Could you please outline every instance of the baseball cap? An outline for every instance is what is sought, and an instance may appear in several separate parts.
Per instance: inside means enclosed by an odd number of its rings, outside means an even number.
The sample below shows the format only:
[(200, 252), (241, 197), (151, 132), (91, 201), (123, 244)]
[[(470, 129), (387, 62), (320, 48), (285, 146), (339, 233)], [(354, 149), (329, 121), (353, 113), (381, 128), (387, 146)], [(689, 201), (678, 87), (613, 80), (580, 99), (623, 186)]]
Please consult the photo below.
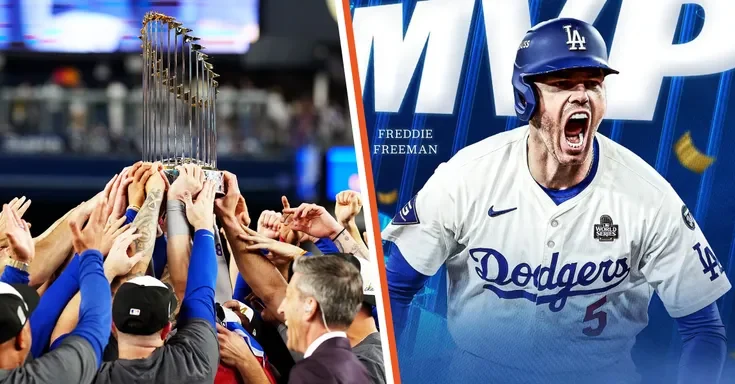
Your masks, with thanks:
[(169, 322), (177, 306), (177, 300), (170, 286), (151, 276), (141, 276), (132, 279), (122, 284), (115, 295), (112, 307), (112, 316), (114, 324), (120, 332), (135, 335), (151, 335), (163, 329)]
[(359, 258), (349, 253), (332, 253), (324, 255), (342, 257), (355, 266), (361, 274), (363, 285), (363, 303), (373, 306), (376, 306), (375, 295), (375, 289), (374, 278), (376, 270), (374, 270), (373, 265), (370, 261)]
[(18, 335), (28, 320), (31, 314), (38, 304), (39, 300), (39, 295), (34, 289), (26, 285), (18, 284), (9, 284), (0, 282), (0, 343), (4, 343)]

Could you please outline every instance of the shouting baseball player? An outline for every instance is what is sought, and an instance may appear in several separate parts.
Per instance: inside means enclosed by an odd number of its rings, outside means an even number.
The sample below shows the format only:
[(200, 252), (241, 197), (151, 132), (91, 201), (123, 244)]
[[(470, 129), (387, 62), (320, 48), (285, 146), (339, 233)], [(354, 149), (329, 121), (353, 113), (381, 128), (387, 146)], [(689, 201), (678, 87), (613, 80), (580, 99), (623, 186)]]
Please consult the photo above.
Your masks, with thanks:
[(529, 125), (493, 136), (467, 147), (439, 167), (415, 197), (394, 218), (382, 234), (388, 255), (387, 272), (392, 312), (397, 335), (402, 330), (412, 298), (442, 265), (446, 265), (448, 288), (448, 329), (461, 352), (452, 357), (452, 383), (627, 383), (640, 381), (630, 354), (637, 335), (648, 323), (648, 305), (655, 291), (677, 323), (683, 342), (679, 372), (679, 382), (717, 383), (725, 359), (726, 337), (715, 301), (731, 288), (728, 278), (690, 212), (668, 182), (634, 153), (596, 132), (606, 111), (605, 77), (618, 72), (608, 66), (606, 45), (596, 28), (576, 19), (555, 19), (540, 24), (528, 31), (518, 48), (512, 80), (517, 117)]

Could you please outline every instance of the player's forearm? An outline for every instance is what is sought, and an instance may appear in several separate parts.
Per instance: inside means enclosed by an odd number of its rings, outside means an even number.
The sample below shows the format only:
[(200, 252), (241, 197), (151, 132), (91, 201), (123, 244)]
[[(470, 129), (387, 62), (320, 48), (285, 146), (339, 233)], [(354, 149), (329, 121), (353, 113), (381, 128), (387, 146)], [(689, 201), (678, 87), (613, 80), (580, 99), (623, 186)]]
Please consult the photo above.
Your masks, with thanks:
[(396, 339), (400, 337), (405, 325), (407, 318), (410, 304), (416, 294), (422, 289), (429, 277), (417, 272), (405, 259), (398, 248), (395, 244), (388, 243), (384, 249), (389, 254), (386, 264), (386, 273), (387, 277), (391, 311)]
[(251, 356), (243, 357), (238, 363), (236, 368), (244, 383), (255, 384), (271, 384), (255, 356)]
[(167, 203), (167, 247), (168, 267), (171, 281), (179, 303), (182, 302), (186, 288), (191, 250), (191, 239), (189, 225), (185, 212), (185, 204), (178, 200), (169, 200)]
[(30, 265), (30, 285), (35, 288), (39, 287), (51, 277), (53, 273), (57, 270), (70, 254), (72, 249), (71, 232), (68, 223), (74, 209), (68, 212), (54, 223), (43, 233), (34, 239), (35, 249), (36, 254), (33, 261)]
[(123, 279), (124, 282), (133, 277), (144, 274), (148, 268), (153, 252), (156, 236), (159, 214), (163, 198), (164, 191), (160, 189), (155, 189), (148, 192), (146, 199), (131, 225), (137, 228), (137, 233), (142, 236), (134, 241), (136, 252), (143, 252), (143, 257)]
[(358, 242), (363, 244), (361, 235), (354, 218), (353, 218), (349, 220), (349, 221), (340, 223), (342, 224), (342, 225), (352, 237), (354, 239)]
[[(38, 306), (31, 316), (30, 321), (33, 325), (31, 329), (32, 333), (32, 345), (31, 352), (34, 357), (40, 357), (45, 351), (50, 342), (55, 328), (59, 328), (59, 332), (68, 333), (76, 326), (78, 314), (78, 299), (76, 307), (69, 310), (74, 312), (68, 314), (68, 317), (73, 315), (72, 319), (66, 318), (67, 322), (59, 321), (61, 315), (79, 289), (78, 279), (80, 263), (79, 256), (74, 256), (71, 262), (64, 270), (61, 274), (41, 297)], [(56, 326), (61, 323), (61, 327)]]
[[(274, 265), (258, 253), (252, 252), (246, 249), (247, 243), (238, 240), (230, 243), (237, 266), (241, 275), (251, 288), (255, 295), (262, 299), (265, 305), (275, 313), (278, 307), (285, 296), (287, 283), (281, 274)], [(227, 239), (237, 239), (238, 234), (244, 233), (235, 217), (222, 219)], [(281, 315), (277, 315), (280, 321), (284, 321)]]
[(331, 238), (339, 250), (344, 253), (349, 253), (357, 257), (367, 260), (369, 260), (369, 252), (367, 248), (363, 242), (359, 240), (359, 234), (357, 238), (352, 236), (346, 228), (345, 230), (340, 232), (335, 238)]
[(725, 328), (720, 318), (717, 307), (714, 303), (688, 316), (676, 319), (682, 340), (682, 347), (679, 370), (678, 383), (718, 383), (726, 359), (727, 343)]
[(102, 358), (102, 354), (108, 342), (112, 320), (111, 315), (111, 294), (109, 282), (104, 273), (103, 256), (98, 250), (88, 249), (80, 254), (79, 283), (80, 288), (79, 321), (71, 334), (82, 337), (91, 344), (97, 357), (98, 368)]

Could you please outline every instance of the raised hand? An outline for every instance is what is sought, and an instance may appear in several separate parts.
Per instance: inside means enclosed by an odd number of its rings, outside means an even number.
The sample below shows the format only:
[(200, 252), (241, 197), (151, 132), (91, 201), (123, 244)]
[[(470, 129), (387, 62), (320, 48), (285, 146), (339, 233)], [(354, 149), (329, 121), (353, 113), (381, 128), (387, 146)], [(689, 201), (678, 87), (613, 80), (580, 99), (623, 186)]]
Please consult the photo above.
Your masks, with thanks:
[(254, 358), (253, 354), (243, 338), (243, 337), (234, 332), (231, 331), (219, 324), (217, 324), (217, 333), (220, 351), (220, 359), (225, 364), (234, 367), (241, 365), (243, 360), (247, 359), (249, 357)]
[(103, 256), (108, 255), (113, 244), (120, 234), (126, 231), (130, 226), (130, 224), (123, 226), (123, 225), (127, 217), (122, 217), (113, 221), (108, 221), (103, 231), (101, 244), (99, 249)]
[(7, 204), (3, 204), (2, 215), (6, 222), (3, 229), (3, 234), (8, 240), (14, 259), (28, 264), (32, 261), (35, 255), (35, 245), (30, 232), (30, 226)]
[(199, 166), (192, 164), (183, 165), (177, 166), (178, 176), (169, 189), (168, 194), (168, 198), (184, 201), (184, 192), (188, 192), (195, 199), (201, 190), (205, 179), (204, 174)]
[(130, 172), (132, 168), (130, 167), (126, 167), (114, 183), (108, 195), (108, 203), (111, 203), (108, 208), (110, 215), (107, 221), (114, 221), (124, 216), (126, 208), (128, 204), (128, 191), (129, 185), (133, 182), (134, 178), (132, 177)]
[(330, 215), (324, 207), (314, 204), (303, 203), (298, 208), (284, 208), (283, 214), (293, 214), (290, 226), (295, 230), (300, 231), (317, 238), (334, 238), (345, 229), (339, 224), (335, 218)]
[(351, 190), (340, 191), (336, 196), (335, 217), (338, 222), (344, 226), (351, 222), (361, 210), (362, 206), (362, 200), (359, 193)]
[(257, 227), (257, 232), (261, 234), (267, 238), (273, 239), (277, 239), (279, 238), (281, 223), (281, 213), (269, 210), (267, 210), (262, 212), (258, 220)]
[(141, 237), (141, 234), (135, 234), (136, 228), (130, 227), (121, 233), (115, 238), (108, 255), (104, 263), (104, 268), (106, 276), (111, 280), (116, 277), (125, 275), (141, 260), (144, 255), (142, 251), (129, 258), (128, 252), (133, 241)]
[[(17, 214), (19, 218), (22, 218), (24, 214), (30, 206), (31, 201), (24, 196), (20, 198), (15, 198), (11, 200), (8, 204), (9, 208)], [(3, 213), (0, 217), (0, 247), (5, 247), (9, 245), (8, 239), (5, 235), (6, 228), (7, 228), (10, 217)]]
[(290, 209), (290, 202), (286, 196), (282, 196), (283, 213), (280, 219), (281, 225), (280, 224), (279, 236), (280, 240), (287, 243), (296, 245), (299, 244), (304, 236), (305, 235), (295, 230), (291, 227), (291, 223), (293, 219), (293, 215), (290, 213), (286, 213), (285, 209)]
[(186, 205), (186, 215), (189, 222), (194, 228), (196, 230), (204, 229), (212, 231), (214, 227), (214, 219), (213, 211), (215, 195), (215, 186), (213, 182), (209, 181), (205, 181), (201, 192), (195, 201), (192, 200), (192, 195), (187, 191), (184, 192), (184, 201)]
[(129, 205), (140, 208), (144, 203), (146, 195), (146, 188), (145, 188), (149, 178), (153, 175), (154, 171), (150, 163), (137, 162), (132, 166), (129, 172), (133, 178), (132, 182), (128, 186), (128, 201)]
[(150, 165), (150, 171), (151, 175), (148, 179), (145, 184), (145, 191), (146, 195), (151, 191), (157, 190), (161, 191), (165, 191), (168, 185), (168, 181), (162, 171), (163, 167), (159, 161)]
[(102, 236), (105, 224), (105, 214), (107, 202), (106, 199), (100, 199), (97, 203), (86, 224), (83, 229), (81, 227), (83, 223), (78, 221), (77, 218), (72, 219), (69, 224), (72, 234), (72, 242), (75, 252), (81, 255), (85, 250), (92, 249), (100, 250), (102, 242)]
[(294, 245), (268, 238), (247, 227), (242, 227), (245, 233), (238, 235), (238, 239), (249, 243), (246, 249), (255, 252), (263, 249), (268, 251), (267, 257), (275, 266), (280, 268), (286, 266), (292, 261), (306, 253), (306, 251)]
[(241, 195), (236, 175), (226, 171), (224, 171), (224, 181), (225, 196), (216, 199), (215, 204), (215, 214), (223, 220), (227, 219), (239, 222), (249, 227), (251, 221), (244, 197)]

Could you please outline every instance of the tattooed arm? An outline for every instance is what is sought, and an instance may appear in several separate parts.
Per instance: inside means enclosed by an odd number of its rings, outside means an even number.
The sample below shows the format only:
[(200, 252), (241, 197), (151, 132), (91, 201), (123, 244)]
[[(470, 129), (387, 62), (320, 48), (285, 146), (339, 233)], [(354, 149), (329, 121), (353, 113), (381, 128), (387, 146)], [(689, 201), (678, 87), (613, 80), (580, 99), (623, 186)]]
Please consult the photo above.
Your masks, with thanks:
[[(132, 224), (133, 227), (137, 228), (137, 233), (142, 236), (134, 241), (135, 253), (143, 252), (143, 257), (139, 263), (135, 265), (131, 271), (126, 275), (122, 277), (123, 281), (145, 274), (151, 260), (153, 252), (156, 236), (159, 214), (163, 200), (164, 192), (163, 186), (159, 187), (156, 185), (148, 191), (146, 199)], [(161, 177), (157, 175), (153, 175), (149, 180), (149, 184), (154, 179)], [(148, 183), (145, 188), (148, 189)]]
[(353, 254), (354, 256), (369, 260), (369, 252), (366, 246), (362, 241), (355, 239), (347, 229), (343, 230), (332, 240), (340, 252)]

